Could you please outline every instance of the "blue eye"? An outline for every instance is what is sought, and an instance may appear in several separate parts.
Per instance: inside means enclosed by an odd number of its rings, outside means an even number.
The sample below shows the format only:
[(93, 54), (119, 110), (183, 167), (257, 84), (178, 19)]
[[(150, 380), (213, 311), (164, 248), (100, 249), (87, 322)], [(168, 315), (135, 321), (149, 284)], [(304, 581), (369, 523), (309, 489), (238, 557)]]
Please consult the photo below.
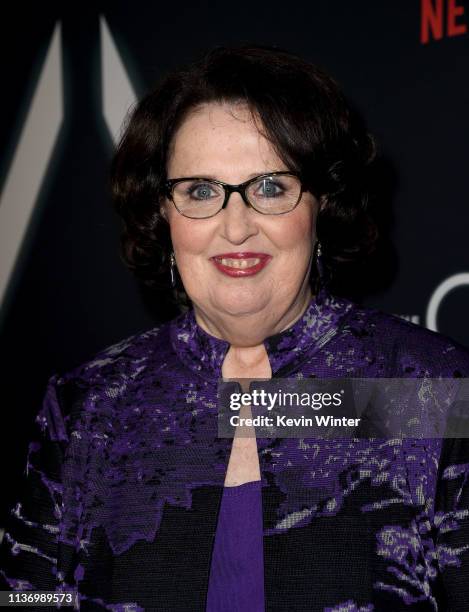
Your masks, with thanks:
[(216, 197), (218, 194), (216, 193), (213, 185), (209, 183), (199, 183), (190, 186), (187, 191), (190, 196), (195, 199), (200, 200), (206, 200), (214, 196)]
[(277, 183), (271, 180), (264, 179), (260, 182), (259, 186), (261, 190), (257, 195), (264, 197), (270, 198), (272, 197), (276, 197), (282, 194), (283, 190), (281, 186)]

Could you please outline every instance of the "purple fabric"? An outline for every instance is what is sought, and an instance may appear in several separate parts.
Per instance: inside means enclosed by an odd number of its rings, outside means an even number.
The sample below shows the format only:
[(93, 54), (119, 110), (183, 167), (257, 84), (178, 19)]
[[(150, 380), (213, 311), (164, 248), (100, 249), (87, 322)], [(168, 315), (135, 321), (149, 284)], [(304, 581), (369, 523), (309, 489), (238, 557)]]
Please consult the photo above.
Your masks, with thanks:
[[(107, 347), (71, 371), (51, 377), (38, 418), (37, 438), (31, 441), (25, 469), (24, 492), (11, 509), (0, 549), (0, 590), (19, 589), (54, 590), (73, 588), (79, 593), (83, 611), (135, 612), (177, 610), (205, 612), (214, 538), (232, 440), (218, 437), (217, 385), (229, 344), (203, 331), (191, 309), (176, 318)], [(469, 610), (469, 439), (355, 438), (347, 440), (320, 438), (257, 438), (262, 486), (265, 609), (269, 611), (348, 612)], [(376, 309), (367, 308), (322, 290), (292, 326), (264, 340), (274, 377), (427, 378), (469, 378), (469, 351), (449, 338)]]
[(261, 481), (253, 481), (237, 486), (224, 488), (219, 517), (212, 560), (206, 612), (264, 612), (264, 586), (263, 539)]

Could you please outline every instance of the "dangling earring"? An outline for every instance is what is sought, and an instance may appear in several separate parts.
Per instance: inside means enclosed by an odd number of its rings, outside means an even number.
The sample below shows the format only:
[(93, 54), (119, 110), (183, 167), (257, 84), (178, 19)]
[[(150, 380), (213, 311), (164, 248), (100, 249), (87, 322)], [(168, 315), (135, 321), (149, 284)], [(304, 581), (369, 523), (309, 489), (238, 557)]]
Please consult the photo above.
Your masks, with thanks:
[(323, 259), (322, 246), (319, 240), (317, 241), (316, 256), (316, 264), (318, 272), (319, 279), (321, 283), (321, 284), (325, 282), (325, 268)]
[(171, 252), (170, 257), (170, 267), (171, 287), (174, 289), (176, 286), (176, 262), (174, 252)]
[(316, 246), (316, 261), (317, 277), (315, 289), (316, 296), (316, 300), (318, 304), (322, 303), (323, 298), (323, 294), (326, 289), (327, 281), (327, 277), (321, 244), (318, 239)]

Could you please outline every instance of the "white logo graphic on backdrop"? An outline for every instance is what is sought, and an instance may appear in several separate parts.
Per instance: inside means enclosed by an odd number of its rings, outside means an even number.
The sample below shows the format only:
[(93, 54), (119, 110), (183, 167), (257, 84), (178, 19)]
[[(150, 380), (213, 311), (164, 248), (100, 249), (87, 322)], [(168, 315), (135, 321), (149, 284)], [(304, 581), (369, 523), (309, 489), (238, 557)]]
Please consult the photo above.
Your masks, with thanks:
[[(444, 299), (454, 290), (465, 286), (469, 286), (469, 273), (458, 273), (447, 278), (439, 284), (430, 297), (426, 311), (425, 318), (425, 326), (432, 331), (439, 331), (438, 326), (438, 313)], [(411, 315), (398, 313), (393, 313), (397, 316), (413, 323), (417, 324), (421, 324), (421, 316), (416, 314)]]
[[(4, 302), (9, 285), (12, 281), (15, 269), (41, 188), (47, 173), (49, 163), (64, 117), (62, 52), (60, 34), (60, 24), (56, 24), (46, 57), (30, 107), (22, 129), (0, 199), (0, 311)], [(103, 115), (114, 142), (118, 139), (122, 123), (129, 109), (136, 102), (136, 96), (105, 20), (101, 18), (100, 28), (101, 36), (103, 88)]]
[(115, 143), (118, 140), (122, 126), (124, 118), (136, 101), (136, 96), (111, 34), (103, 17), (100, 21), (101, 43), (102, 54), (101, 56), (102, 68), (101, 72), (103, 81), (102, 85), (103, 113), (107, 126)]
[(453, 290), (460, 287), (469, 285), (469, 273), (459, 273), (449, 277), (438, 286), (430, 298), (426, 315), (426, 326), (433, 331), (438, 331), (437, 322), (438, 311), (444, 298)]
[(0, 199), (0, 307), (4, 300), (23, 241), (39, 194), (63, 119), (63, 100), (60, 29), (58, 24), (54, 30), (41, 74), (32, 99), (28, 115), (25, 120)]

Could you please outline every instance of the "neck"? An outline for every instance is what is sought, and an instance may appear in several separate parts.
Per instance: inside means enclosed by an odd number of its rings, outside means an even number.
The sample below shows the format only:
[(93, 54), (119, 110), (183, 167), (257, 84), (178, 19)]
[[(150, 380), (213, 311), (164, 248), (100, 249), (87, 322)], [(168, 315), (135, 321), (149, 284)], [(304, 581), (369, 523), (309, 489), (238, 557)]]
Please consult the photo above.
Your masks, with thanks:
[(194, 303), (194, 312), (196, 320), (200, 327), (213, 336), (227, 341), (234, 347), (244, 348), (259, 347), (265, 339), (290, 327), (302, 316), (313, 297), (309, 283), (293, 297), (291, 302), (283, 307), (275, 309), (270, 303), (267, 307), (253, 313), (240, 316), (208, 311), (201, 308)]

